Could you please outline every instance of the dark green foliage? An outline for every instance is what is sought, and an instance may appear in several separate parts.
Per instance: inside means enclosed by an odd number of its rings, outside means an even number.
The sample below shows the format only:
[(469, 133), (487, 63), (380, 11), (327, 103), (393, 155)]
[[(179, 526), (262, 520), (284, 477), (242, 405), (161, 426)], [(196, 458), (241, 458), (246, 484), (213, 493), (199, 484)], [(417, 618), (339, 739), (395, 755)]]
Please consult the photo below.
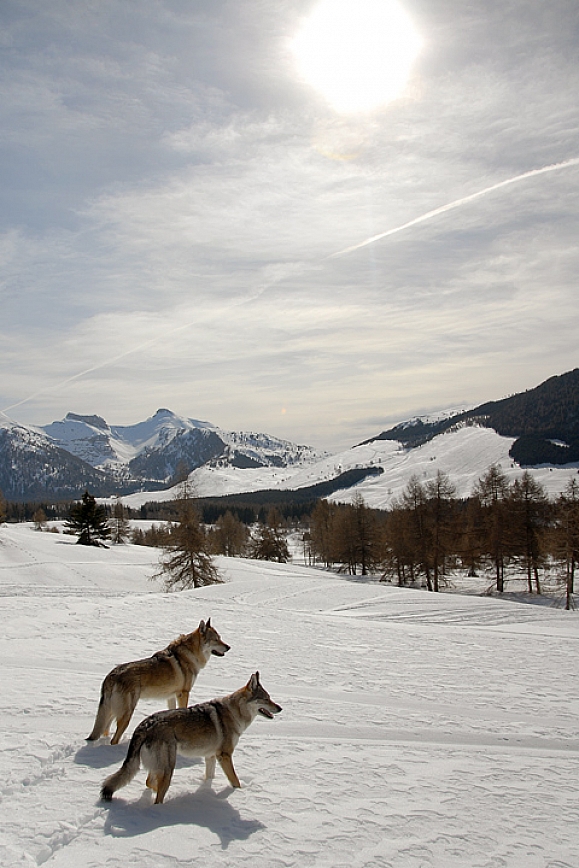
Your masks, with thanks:
[(97, 504), (94, 496), (85, 491), (80, 501), (73, 504), (70, 508), (69, 518), (67, 522), (66, 527), (69, 532), (78, 534), (77, 544), (89, 546), (102, 546), (110, 536), (111, 531), (107, 523), (107, 517), (105, 507)]
[[(246, 525), (250, 525), (257, 521), (265, 524), (269, 511), (275, 507), (286, 520), (300, 520), (310, 515), (319, 499), (327, 497), (333, 493), (353, 486), (369, 476), (381, 475), (384, 469), (380, 467), (363, 467), (346, 471), (331, 480), (295, 490), (283, 490), (271, 489), (213, 498), (199, 498), (196, 502), (204, 524), (215, 524), (219, 518), (229, 512)], [(143, 519), (176, 520), (177, 510), (174, 501), (164, 502), (151, 501), (140, 507), (139, 517)]]
[(290, 558), (289, 551), (286, 540), (286, 531), (281, 514), (274, 507), (270, 511), (265, 523), (260, 523), (252, 538), (248, 541), (248, 553), (251, 558), (286, 563)]
[(535, 466), (543, 464), (562, 465), (579, 461), (579, 442), (572, 446), (565, 446), (559, 445), (537, 434), (525, 434), (518, 438), (509, 451), (509, 455), (521, 466)]

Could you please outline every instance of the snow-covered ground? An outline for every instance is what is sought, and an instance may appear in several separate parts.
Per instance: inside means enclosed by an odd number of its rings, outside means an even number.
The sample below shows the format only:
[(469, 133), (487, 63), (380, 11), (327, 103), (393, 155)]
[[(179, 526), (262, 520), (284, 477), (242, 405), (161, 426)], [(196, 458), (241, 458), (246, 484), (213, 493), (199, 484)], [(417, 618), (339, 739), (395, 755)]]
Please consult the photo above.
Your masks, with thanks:
[[(456, 487), (458, 497), (465, 498), (471, 494), (474, 485), (493, 463), (499, 465), (511, 482), (525, 471), (513, 462), (508, 453), (515, 439), (500, 436), (494, 430), (477, 426), (466, 426), (443, 433), (421, 447), (405, 450), (398, 441), (376, 441), (303, 465), (280, 468), (266, 467), (251, 469), (203, 466), (189, 476), (198, 497), (214, 497), (266, 489), (297, 489), (331, 479), (348, 470), (360, 467), (379, 467), (384, 471), (381, 475), (368, 477), (355, 487), (335, 493), (330, 499), (348, 503), (359, 492), (370, 507), (385, 510), (402, 492), (414, 474), (424, 483), (434, 477), (439, 470), (447, 474)], [(535, 478), (544, 485), (550, 497), (555, 498), (564, 490), (569, 479), (579, 473), (577, 464), (560, 467), (543, 466), (529, 469)], [(164, 491), (137, 493), (123, 498), (123, 502), (135, 508), (150, 500), (169, 500), (175, 496), (177, 488)]]
[[(341, 578), (300, 566), (220, 559), (227, 583), (181, 594), (165, 595), (148, 580), (156, 565), (156, 551), (132, 546), (92, 550), (73, 545), (75, 539), (12, 525), (0, 527), (0, 650), (1, 866), (173, 868), (177, 866), (288, 868), (576, 868), (579, 864), (579, 617), (576, 612), (455, 594), (434, 595), (361, 580)], [(237, 689), (255, 669), (283, 712), (273, 721), (257, 720), (239, 742), (234, 761), (244, 788), (233, 791), (219, 769), (212, 787), (202, 782), (203, 765), (195, 760), (180, 760), (164, 805), (152, 806), (141, 774), (107, 806), (98, 799), (100, 783), (125, 757), (127, 738), (117, 747), (83, 741), (92, 726), (101, 679), (115, 664), (149, 654), (208, 616), (232, 648), (226, 659), (212, 659), (194, 686), (192, 700), (199, 701)], [(130, 729), (158, 704), (145, 701), (139, 705)]]

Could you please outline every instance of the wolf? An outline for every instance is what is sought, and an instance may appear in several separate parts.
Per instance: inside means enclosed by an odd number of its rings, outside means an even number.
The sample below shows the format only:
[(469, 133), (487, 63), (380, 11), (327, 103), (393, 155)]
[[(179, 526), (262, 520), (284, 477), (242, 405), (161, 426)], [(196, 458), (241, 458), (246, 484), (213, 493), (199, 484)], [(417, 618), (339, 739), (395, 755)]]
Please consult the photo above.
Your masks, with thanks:
[(207, 622), (201, 621), (197, 629), (191, 633), (182, 635), (164, 649), (147, 658), (117, 666), (106, 676), (102, 684), (99, 704), (92, 732), (86, 741), (94, 741), (107, 734), (112, 721), (116, 718), (116, 729), (110, 744), (117, 744), (128, 726), (136, 706), (140, 698), (153, 698), (166, 699), (170, 709), (187, 707), (190, 691), (200, 671), (207, 663), (211, 655), (222, 657), (231, 648), (221, 638), (208, 619)]
[(218, 760), (232, 788), (241, 786), (232, 761), (232, 754), (241, 735), (259, 713), (269, 719), (282, 711), (281, 706), (274, 702), (261, 684), (259, 672), (254, 672), (245, 686), (227, 696), (189, 707), (158, 712), (144, 719), (136, 728), (130, 741), (127, 755), (120, 769), (105, 779), (101, 789), (101, 799), (111, 801), (113, 794), (135, 777), (142, 763), (149, 773), (145, 784), (156, 793), (155, 804), (162, 803), (171, 781), (178, 753), (188, 756), (200, 756), (205, 758), (206, 770), (205, 779), (212, 780)]

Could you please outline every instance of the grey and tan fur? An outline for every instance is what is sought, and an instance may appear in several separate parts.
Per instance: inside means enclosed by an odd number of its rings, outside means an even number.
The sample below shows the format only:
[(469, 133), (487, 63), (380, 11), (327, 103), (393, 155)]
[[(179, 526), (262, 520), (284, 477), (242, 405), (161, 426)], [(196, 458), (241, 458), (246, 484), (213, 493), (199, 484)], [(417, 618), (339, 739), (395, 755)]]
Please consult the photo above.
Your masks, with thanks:
[(233, 788), (241, 786), (232, 762), (232, 754), (241, 735), (259, 713), (269, 719), (282, 710), (272, 699), (260, 683), (259, 672), (255, 672), (245, 686), (227, 696), (187, 708), (158, 712), (143, 720), (136, 728), (131, 739), (125, 761), (119, 770), (108, 777), (102, 785), (101, 798), (109, 802), (117, 790), (126, 785), (135, 777), (142, 763), (148, 772), (146, 785), (156, 793), (155, 804), (162, 803), (172, 778), (178, 753), (188, 756), (204, 756), (206, 764), (206, 779), (213, 779), (217, 760)]
[(222, 656), (231, 648), (221, 638), (208, 619), (206, 623), (202, 620), (197, 629), (191, 633), (182, 635), (162, 650), (149, 657), (117, 666), (105, 677), (101, 689), (100, 700), (93, 729), (87, 740), (92, 741), (108, 734), (112, 721), (116, 718), (116, 729), (110, 744), (117, 744), (128, 726), (139, 699), (144, 698), (166, 699), (170, 709), (184, 708), (188, 705), (189, 693), (200, 671), (207, 663), (211, 655)]

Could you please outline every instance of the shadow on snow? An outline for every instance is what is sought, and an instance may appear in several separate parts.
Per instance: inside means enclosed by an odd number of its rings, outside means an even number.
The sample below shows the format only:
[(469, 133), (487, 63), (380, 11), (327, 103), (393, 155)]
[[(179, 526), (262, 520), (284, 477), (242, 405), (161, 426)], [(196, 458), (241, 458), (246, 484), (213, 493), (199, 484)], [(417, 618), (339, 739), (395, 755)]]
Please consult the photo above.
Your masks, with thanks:
[(238, 810), (229, 803), (227, 797), (234, 791), (232, 787), (226, 787), (219, 792), (213, 791), (210, 781), (204, 781), (194, 793), (185, 794), (170, 798), (161, 805), (152, 805), (152, 792), (146, 790), (137, 802), (130, 802), (117, 798), (105, 806), (108, 812), (104, 828), (105, 834), (115, 837), (130, 837), (146, 834), (158, 828), (174, 825), (193, 825), (206, 828), (219, 837), (222, 849), (226, 849), (233, 840), (246, 840), (254, 833), (266, 828), (260, 820), (244, 820)]

